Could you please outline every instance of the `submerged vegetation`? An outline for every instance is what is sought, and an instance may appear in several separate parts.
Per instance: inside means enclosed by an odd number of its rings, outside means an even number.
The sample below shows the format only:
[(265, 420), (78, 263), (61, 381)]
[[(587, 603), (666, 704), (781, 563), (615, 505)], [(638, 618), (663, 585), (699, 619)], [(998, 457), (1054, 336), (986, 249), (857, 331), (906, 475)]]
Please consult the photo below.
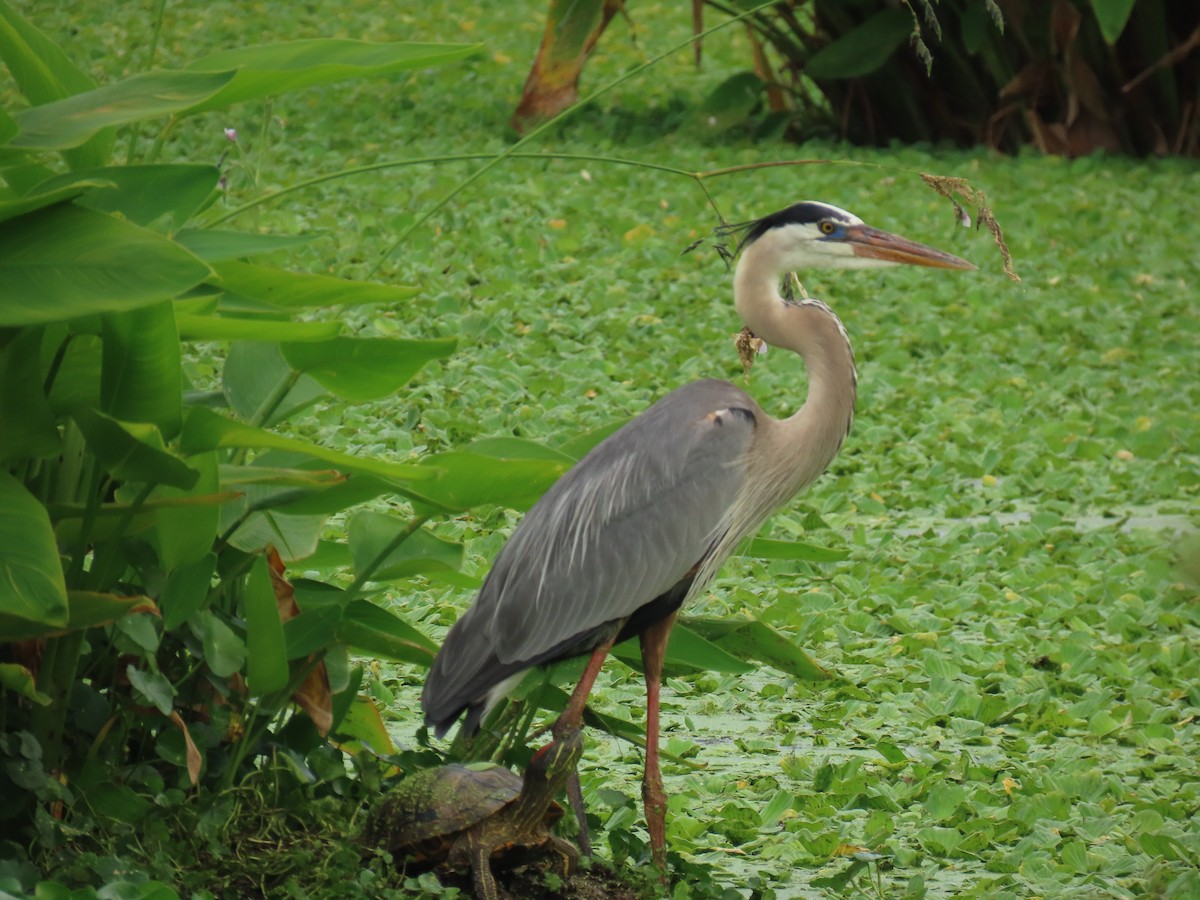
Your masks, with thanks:
[[(438, 763), (444, 750), (420, 729), (417, 699), (428, 652), (463, 608), (523, 508), (601, 433), (694, 377), (742, 378), (725, 264), (711, 245), (682, 253), (714, 227), (814, 197), (974, 260), (980, 273), (947, 281), (916, 272), (823, 274), (803, 284), (842, 316), (859, 358), (859, 412), (846, 449), (809, 493), (771, 521), (756, 555), (735, 559), (692, 612), (708, 645), (702, 666), (677, 658), (663, 692), (674, 896), (1186, 896), (1200, 891), (1199, 590), (1178, 533), (1195, 531), (1200, 484), (1196, 222), (1187, 201), (1200, 184), (1195, 163), (1089, 156), (1075, 161), (922, 148), (861, 149), (757, 139), (745, 123), (714, 133), (699, 104), (748, 57), (745, 32), (727, 28), (708, 37), (699, 74), (686, 52), (670, 55), (521, 148), (555, 158), (509, 158), (442, 205), (481, 162), (412, 163), (457, 154), (498, 154), (542, 25), (543, 4), (422, 4), (398, 9), (352, 0), (292, 7), (246, 2), (116, 11), (64, 3), (14, 4), (78, 69), (59, 84), (68, 94), (249, 44), (317, 37), (481, 45), (359, 79), (271, 89), (213, 112), (129, 119), (110, 144), (4, 150), (8, 238), (0, 244), (0, 488), (6, 549), (37, 546), (62, 566), (71, 619), (49, 610), (39, 633), (5, 595), (1, 760), (5, 798), (0, 891), (47, 896), (407, 896), (443, 890), (356, 842), (366, 807), (403, 771)], [(18, 309), (13, 248), (37, 215), (84, 215), (139, 229), (138, 263), (169, 253), (175, 279), (145, 288), (164, 302), (88, 316), (86, 281), (75, 307)], [(607, 665), (592, 702), (617, 737), (589, 728), (581, 776), (598, 854), (626, 873), (647, 856), (637, 791), (642, 684), (626, 653)], [(663, 4), (616, 19), (585, 72), (585, 93), (687, 39), (690, 23)], [(965, 178), (987, 193), (1023, 281), (1011, 282), (993, 245), (922, 184), (920, 172)], [(149, 162), (179, 166), (170, 190), (152, 186), (123, 205), (64, 205)], [(780, 412), (802, 397), (798, 363), (770, 353), (747, 376), (765, 408)], [(702, 183), (680, 175), (803, 158), (836, 163), (747, 169)], [(13, 75), (0, 89), (21, 128), (29, 76)], [(771, 651), (762, 630), (721, 631), (712, 621), (752, 620), (786, 639)], [(256, 550), (268, 541), (282, 550), (286, 582)], [(436, 497), (420, 468), (454, 473)], [(203, 497), (241, 495), (218, 519)], [(398, 555), (383, 552), (404, 531), (421, 536)], [(53, 220), (35, 234), (49, 243), (67, 235)], [(272, 305), (304, 290), (305, 312)], [(555, 672), (547, 696), (574, 676)]]

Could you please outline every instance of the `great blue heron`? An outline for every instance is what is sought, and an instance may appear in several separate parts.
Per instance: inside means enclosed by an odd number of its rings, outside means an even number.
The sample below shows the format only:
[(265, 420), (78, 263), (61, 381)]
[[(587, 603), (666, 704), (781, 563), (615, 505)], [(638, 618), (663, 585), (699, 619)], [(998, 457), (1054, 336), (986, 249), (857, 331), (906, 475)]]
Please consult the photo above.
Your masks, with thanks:
[(591, 654), (568, 704), (553, 728), (558, 737), (580, 727), (586, 697), (613, 643), (639, 634), (647, 689), (646, 751), (643, 796), (654, 862), (665, 872), (665, 795), (658, 763), (659, 687), (667, 637), (679, 607), (704, 588), (737, 545), (755, 532), (771, 513), (820, 475), (837, 453), (851, 425), (856, 395), (856, 374), (852, 349), (840, 320), (825, 303), (812, 299), (786, 300), (779, 291), (782, 277), (805, 268), (866, 268), (905, 263), (947, 269), (973, 269), (972, 264), (942, 251), (875, 229), (844, 210), (819, 202), (802, 202), (734, 229), (742, 243), (733, 281), (735, 307), (744, 324), (762, 341), (800, 354), (809, 376), (807, 399), (798, 411), (786, 419), (773, 419), (742, 389), (720, 380), (694, 381), (668, 394), (589, 452), (532, 507), (499, 554), (473, 604), (449, 631), (427, 677), (422, 696), (426, 722), (441, 737), (465, 710), (463, 733), (474, 733), (483, 717), (530, 668)]

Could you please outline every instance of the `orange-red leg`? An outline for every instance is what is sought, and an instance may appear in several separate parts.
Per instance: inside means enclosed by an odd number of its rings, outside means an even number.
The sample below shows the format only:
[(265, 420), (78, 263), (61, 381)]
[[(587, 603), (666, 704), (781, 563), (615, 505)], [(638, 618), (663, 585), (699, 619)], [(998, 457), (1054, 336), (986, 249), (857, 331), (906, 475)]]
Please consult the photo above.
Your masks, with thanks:
[(590, 692), (614, 641), (610, 638), (594, 650), (578, 681), (566, 707), (553, 725), (552, 732), (556, 740), (562, 740), (582, 727), (582, 716)]
[(646, 752), (643, 785), (643, 799), (653, 861), (660, 871), (660, 880), (666, 881), (665, 821), (667, 798), (663, 785), (659, 762), (660, 708), (660, 686), (666, 646), (676, 614), (672, 614), (642, 633), (640, 640), (647, 694)]

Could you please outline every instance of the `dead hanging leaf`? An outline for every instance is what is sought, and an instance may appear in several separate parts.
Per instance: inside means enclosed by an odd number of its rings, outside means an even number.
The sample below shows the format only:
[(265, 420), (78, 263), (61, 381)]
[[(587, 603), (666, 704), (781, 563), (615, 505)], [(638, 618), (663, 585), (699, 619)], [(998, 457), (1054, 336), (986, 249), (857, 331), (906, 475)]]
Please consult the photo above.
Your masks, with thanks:
[(292, 700), (308, 715), (318, 733), (323, 737), (327, 737), (332, 727), (332, 698), (327, 671), (324, 661), (319, 661), (292, 696)]
[(734, 337), (734, 344), (743, 367), (743, 374), (748, 376), (756, 355), (764, 353), (766, 349), (766, 343), (755, 335), (749, 328), (745, 327)]
[(1059, 56), (1064, 55), (1077, 38), (1082, 18), (1075, 6), (1067, 0), (1058, 0), (1052, 12), (1050, 27), (1053, 52)]
[[(291, 699), (307, 714), (322, 737), (327, 736), (332, 726), (332, 696), (326, 667), (323, 660), (316, 660), (314, 665), (315, 654), (310, 654), (307, 661), (313, 666)], [(301, 611), (296, 601), (294, 589), (285, 576), (285, 564), (274, 547), (267, 547), (268, 566), (281, 621), (285, 622), (299, 615)]]
[(1001, 227), (987, 203), (986, 194), (972, 187), (966, 178), (934, 175), (921, 173), (922, 180), (940, 196), (949, 200), (954, 205), (956, 218), (960, 223), (966, 214), (955, 196), (961, 197), (966, 204), (976, 209), (976, 225), (986, 227), (992, 235), (994, 242), (1001, 253), (1005, 275), (1015, 282), (1021, 281), (1013, 266), (1013, 259), (1005, 241)]
[(271, 581), (277, 604), (280, 620), (285, 622), (299, 615), (300, 611), (295, 598), (294, 589), (285, 577), (286, 567), (280, 555), (272, 545), (267, 547), (267, 558)]
[(187, 767), (190, 783), (194, 788), (198, 783), (203, 761), (202, 757), (195, 744), (185, 723), (177, 711), (171, 711), (170, 721), (178, 727), (182, 733), (185, 742)]

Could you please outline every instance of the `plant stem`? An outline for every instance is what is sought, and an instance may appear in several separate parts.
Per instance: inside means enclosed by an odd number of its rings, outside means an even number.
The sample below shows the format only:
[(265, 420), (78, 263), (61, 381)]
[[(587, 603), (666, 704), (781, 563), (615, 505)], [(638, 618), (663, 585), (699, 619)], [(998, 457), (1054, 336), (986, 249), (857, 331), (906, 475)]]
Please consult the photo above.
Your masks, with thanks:
[(579, 101), (532, 130), (506, 150), (494, 157), (458, 184), (441, 199), (426, 210), (404, 229), (393, 244), (383, 253), (368, 275), (373, 275), (388, 258), (422, 225), (468, 187), (497, 165), (515, 154), (518, 150), (604, 94), (677, 52), (734, 23), (770, 6), (770, 2), (760, 4), (740, 14), (692, 36), (601, 86)]
[(390, 554), (414, 533), (432, 516), (431, 512), (414, 516), (408, 521), (403, 529), (395, 535), (361, 572), (357, 573), (356, 577), (345, 593), (342, 599), (343, 607), (356, 599), (365, 584), (384, 562)]
[[(495, 153), (473, 152), (383, 161), (346, 169), (306, 179), (288, 187), (267, 193), (245, 203), (206, 223), (204, 227), (214, 227), (256, 207), (290, 194), (327, 182), (347, 177), (395, 168), (440, 163), (495, 159)], [(677, 167), (623, 158), (589, 154), (530, 152), (509, 153), (508, 158), (528, 160), (596, 162), (655, 170), (690, 178), (696, 178), (697, 174)]]

